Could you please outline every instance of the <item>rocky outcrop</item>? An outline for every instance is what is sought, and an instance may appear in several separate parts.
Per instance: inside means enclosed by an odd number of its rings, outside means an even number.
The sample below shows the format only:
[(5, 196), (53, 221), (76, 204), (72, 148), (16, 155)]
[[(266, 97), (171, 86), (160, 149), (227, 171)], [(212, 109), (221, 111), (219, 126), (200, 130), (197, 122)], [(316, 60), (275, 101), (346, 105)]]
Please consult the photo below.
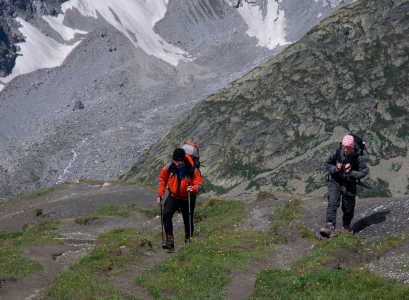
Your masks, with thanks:
[(39, 16), (44, 15), (56, 15), (60, 12), (61, 4), (68, 0), (57, 0), (35, 1), (11, 0), (13, 1), (0, 0), (0, 77), (5, 77), (9, 75), (17, 56), (18, 48), (16, 44), (24, 42), (24, 36), (19, 32), (18, 27), (21, 25), (14, 19), (19, 16), (29, 22), (35, 22), (34, 19)]
[(409, 168), (408, 164), (409, 100), (408, 79), (409, 33), (409, 1), (380, 0), (356, 2), (334, 13), (313, 29), (303, 38), (269, 61), (200, 103), (162, 138), (140, 157), (134, 169), (120, 178), (146, 183), (153, 183), (160, 169), (169, 158), (174, 148), (186, 141), (193, 141), (201, 147), (202, 162), (207, 167), (202, 170), (208, 189), (221, 194), (238, 191), (270, 190), (300, 193), (310, 193), (323, 196), (326, 190), (326, 171), (323, 167), (323, 162), (332, 149), (336, 147), (343, 135), (352, 131), (364, 137), (368, 146), (365, 155), (371, 171), (366, 181), (373, 189), (361, 191), (360, 196), (397, 196), (407, 194)]

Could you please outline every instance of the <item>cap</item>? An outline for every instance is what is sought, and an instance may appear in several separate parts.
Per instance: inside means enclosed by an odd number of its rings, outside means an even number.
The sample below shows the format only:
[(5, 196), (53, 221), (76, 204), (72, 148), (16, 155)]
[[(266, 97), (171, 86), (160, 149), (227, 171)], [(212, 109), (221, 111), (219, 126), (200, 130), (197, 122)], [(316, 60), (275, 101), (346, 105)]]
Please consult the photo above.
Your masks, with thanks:
[(349, 135), (348, 135), (344, 136), (344, 137), (342, 141), (342, 146), (346, 146), (349, 147), (354, 148), (354, 140), (353, 136)]
[(181, 148), (178, 148), (174, 150), (173, 155), (173, 160), (180, 161), (185, 161), (185, 150)]

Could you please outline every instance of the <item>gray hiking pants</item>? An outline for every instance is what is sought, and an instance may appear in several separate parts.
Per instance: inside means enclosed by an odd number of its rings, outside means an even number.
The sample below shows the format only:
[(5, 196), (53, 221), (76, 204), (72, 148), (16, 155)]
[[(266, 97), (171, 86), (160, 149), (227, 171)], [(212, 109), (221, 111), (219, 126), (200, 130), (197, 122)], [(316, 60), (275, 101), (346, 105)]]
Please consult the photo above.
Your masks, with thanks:
[(354, 215), (354, 212), (356, 200), (356, 182), (347, 182), (337, 181), (333, 179), (329, 179), (328, 204), (326, 217), (326, 221), (332, 223), (335, 227), (336, 223), (337, 208), (339, 208), (342, 197), (343, 223), (349, 226)]

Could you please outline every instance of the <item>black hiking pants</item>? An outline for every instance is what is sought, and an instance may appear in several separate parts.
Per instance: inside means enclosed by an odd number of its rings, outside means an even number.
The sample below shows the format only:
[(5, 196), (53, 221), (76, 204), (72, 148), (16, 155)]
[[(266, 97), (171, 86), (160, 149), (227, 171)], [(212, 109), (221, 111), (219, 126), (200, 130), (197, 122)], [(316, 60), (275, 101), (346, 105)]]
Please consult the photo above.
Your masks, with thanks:
[[(188, 200), (182, 200), (174, 198), (172, 195), (168, 195), (164, 205), (163, 217), (164, 227), (166, 235), (173, 235), (173, 224), (172, 219), (175, 212), (180, 208), (183, 217), (185, 232), (185, 239), (191, 238), (190, 234), (189, 221), (189, 207)], [(190, 202), (191, 218), (190, 222), (191, 226), (192, 236), (193, 236), (194, 227), (193, 222), (193, 214), (195, 206), (196, 198), (191, 196)]]
[(333, 179), (329, 179), (328, 204), (326, 217), (326, 221), (332, 223), (335, 227), (336, 223), (337, 209), (339, 208), (342, 197), (343, 224), (350, 226), (352, 218), (353, 219), (356, 200), (356, 182), (349, 182), (337, 181)]

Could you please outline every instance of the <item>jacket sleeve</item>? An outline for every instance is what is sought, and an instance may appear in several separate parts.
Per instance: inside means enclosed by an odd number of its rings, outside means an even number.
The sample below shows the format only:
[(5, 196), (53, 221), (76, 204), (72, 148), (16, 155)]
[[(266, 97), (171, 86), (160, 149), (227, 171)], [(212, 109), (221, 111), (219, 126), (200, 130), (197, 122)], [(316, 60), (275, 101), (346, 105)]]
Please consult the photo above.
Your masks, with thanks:
[(328, 170), (331, 174), (334, 174), (335, 172), (337, 162), (336, 159), (336, 150), (333, 150), (333, 151), (330, 155), (325, 162), (325, 165)]
[(158, 180), (158, 194), (163, 197), (164, 197), (169, 176), (168, 171), (167, 165), (165, 165), (161, 172), (160, 172)]
[(203, 189), (203, 183), (201, 175), (199, 170), (197, 169), (196, 169), (193, 175), (193, 190), (194, 194), (196, 194)]
[(349, 177), (355, 179), (361, 179), (365, 177), (368, 174), (369, 170), (365, 162), (363, 157), (360, 155), (359, 154), (358, 161), (358, 170), (351, 170)]

